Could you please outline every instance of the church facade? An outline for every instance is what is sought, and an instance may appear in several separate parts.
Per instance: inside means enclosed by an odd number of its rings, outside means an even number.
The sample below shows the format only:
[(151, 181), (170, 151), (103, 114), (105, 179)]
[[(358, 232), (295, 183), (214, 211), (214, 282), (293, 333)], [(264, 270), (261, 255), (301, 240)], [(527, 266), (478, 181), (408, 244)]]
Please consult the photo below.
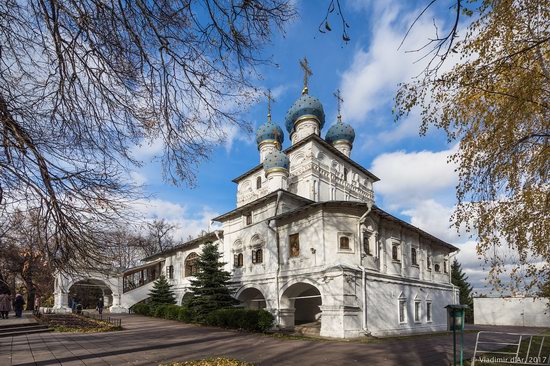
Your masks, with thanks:
[(216, 242), (232, 278), (235, 296), (248, 308), (264, 308), (273, 313), (279, 328), (318, 327), (321, 336), (345, 338), (369, 334), (380, 336), (446, 330), (447, 324), (446, 305), (458, 303), (458, 294), (450, 279), (450, 257), (457, 252), (457, 248), (383, 211), (374, 203), (374, 184), (379, 178), (350, 158), (356, 132), (339, 116), (323, 139), (320, 135), (326, 120), (323, 106), (317, 98), (310, 96), (306, 83), (302, 94), (289, 110), (284, 125), (292, 145), (282, 151), (284, 131), (268, 117), (267, 122), (259, 127), (256, 134), (260, 163), (232, 181), (237, 185), (236, 208), (214, 219), (222, 225), (221, 229), (144, 260), (144, 265), (127, 271), (113, 288), (116, 297), (112, 311), (123, 311), (146, 297), (153, 280), (162, 272), (173, 282), (179, 302), (184, 301), (190, 279), (196, 271), (195, 260), (206, 242)]

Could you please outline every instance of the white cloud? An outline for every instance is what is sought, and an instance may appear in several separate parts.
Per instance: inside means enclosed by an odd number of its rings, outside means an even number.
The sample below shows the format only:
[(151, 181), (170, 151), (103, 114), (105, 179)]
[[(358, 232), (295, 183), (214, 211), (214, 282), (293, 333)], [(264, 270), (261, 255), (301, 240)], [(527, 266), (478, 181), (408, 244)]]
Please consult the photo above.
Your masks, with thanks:
[(130, 177), (130, 178), (134, 184), (140, 186), (144, 184), (148, 181), (147, 177), (143, 174), (139, 172), (135, 171), (132, 171), (129, 173)]
[[(394, 97), (398, 84), (420, 73), (424, 66), (422, 63), (414, 63), (419, 57), (419, 53), (406, 53), (404, 48), (398, 49), (409, 26), (417, 13), (416, 9), (405, 15), (398, 5), (391, 2), (382, 9), (375, 6), (371, 18), (373, 22), (373, 33), (368, 50), (358, 48), (349, 69), (343, 73), (341, 84), (342, 93), (346, 102), (343, 107), (345, 116), (348, 121), (357, 123), (365, 120), (369, 112), (386, 105)], [(415, 49), (421, 47), (434, 32), (431, 16), (428, 14), (420, 19), (407, 37), (406, 49)]]
[(176, 240), (185, 240), (188, 236), (197, 237), (203, 231), (207, 231), (210, 229), (211, 219), (219, 215), (218, 213), (212, 210), (208, 206), (203, 206), (201, 210), (195, 213), (191, 213), (185, 206), (181, 204), (159, 199), (154, 199), (148, 200), (144, 199), (136, 202), (133, 205), (134, 210), (138, 216), (146, 221), (151, 221), (155, 219), (164, 219), (169, 223), (177, 226), (174, 236)]
[(437, 152), (429, 151), (409, 152), (399, 151), (381, 154), (374, 159), (370, 170), (380, 178), (380, 182), (376, 183), (375, 188), (376, 192), (384, 197), (384, 202), (394, 207), (405, 207), (420, 201), (434, 198), (436, 194), (447, 191), (456, 185), (457, 177), (454, 165), (447, 163), (448, 156), (454, 152), (455, 148)]

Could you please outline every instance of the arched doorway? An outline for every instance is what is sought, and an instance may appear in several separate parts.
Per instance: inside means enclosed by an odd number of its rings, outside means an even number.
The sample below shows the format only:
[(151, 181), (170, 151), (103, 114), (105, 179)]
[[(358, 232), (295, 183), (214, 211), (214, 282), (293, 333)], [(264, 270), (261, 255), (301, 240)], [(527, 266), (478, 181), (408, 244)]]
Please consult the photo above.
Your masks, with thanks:
[(261, 291), (256, 288), (251, 287), (245, 289), (239, 294), (237, 298), (242, 304), (245, 308), (252, 309), (266, 309), (266, 301)]
[(95, 279), (87, 279), (78, 281), (71, 285), (68, 296), (69, 307), (75, 308), (77, 304), (81, 304), (83, 309), (95, 309), (99, 298), (103, 299), (105, 309), (109, 308), (113, 303), (113, 293), (109, 286), (103, 281)]
[(317, 287), (307, 283), (300, 282), (292, 285), (283, 292), (281, 299), (281, 307), (282, 315), (281, 319), (284, 327), (293, 327), (297, 325), (311, 323), (317, 323), (320, 327), (321, 319), (321, 313), (322, 299), (321, 294)]

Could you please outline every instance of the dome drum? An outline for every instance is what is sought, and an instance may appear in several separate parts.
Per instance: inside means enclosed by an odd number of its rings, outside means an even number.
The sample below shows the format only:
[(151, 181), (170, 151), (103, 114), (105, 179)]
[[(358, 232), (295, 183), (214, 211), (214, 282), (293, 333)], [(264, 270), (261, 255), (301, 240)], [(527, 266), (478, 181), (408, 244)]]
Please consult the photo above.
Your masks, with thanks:
[(263, 162), (263, 168), (266, 175), (273, 172), (280, 171), (285, 171), (288, 175), (288, 171), (290, 163), (288, 158), (286, 154), (278, 150), (274, 150), (267, 154)]

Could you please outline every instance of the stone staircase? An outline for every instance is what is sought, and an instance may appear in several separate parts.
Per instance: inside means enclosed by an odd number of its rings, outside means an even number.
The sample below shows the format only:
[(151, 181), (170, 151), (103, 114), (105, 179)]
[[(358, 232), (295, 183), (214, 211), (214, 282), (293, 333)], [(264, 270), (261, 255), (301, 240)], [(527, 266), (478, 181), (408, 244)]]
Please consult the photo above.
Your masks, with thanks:
[(2, 324), (3, 320), (0, 320), (0, 337), (10, 337), (29, 334), (42, 333), (52, 331), (47, 326), (39, 324), (37, 321), (33, 320), (18, 323), (14, 322), (12, 323)]
[(319, 321), (315, 321), (317, 322), (306, 323), (294, 326), (294, 334), (306, 336), (313, 336), (317, 337), (320, 336), (321, 322)]

